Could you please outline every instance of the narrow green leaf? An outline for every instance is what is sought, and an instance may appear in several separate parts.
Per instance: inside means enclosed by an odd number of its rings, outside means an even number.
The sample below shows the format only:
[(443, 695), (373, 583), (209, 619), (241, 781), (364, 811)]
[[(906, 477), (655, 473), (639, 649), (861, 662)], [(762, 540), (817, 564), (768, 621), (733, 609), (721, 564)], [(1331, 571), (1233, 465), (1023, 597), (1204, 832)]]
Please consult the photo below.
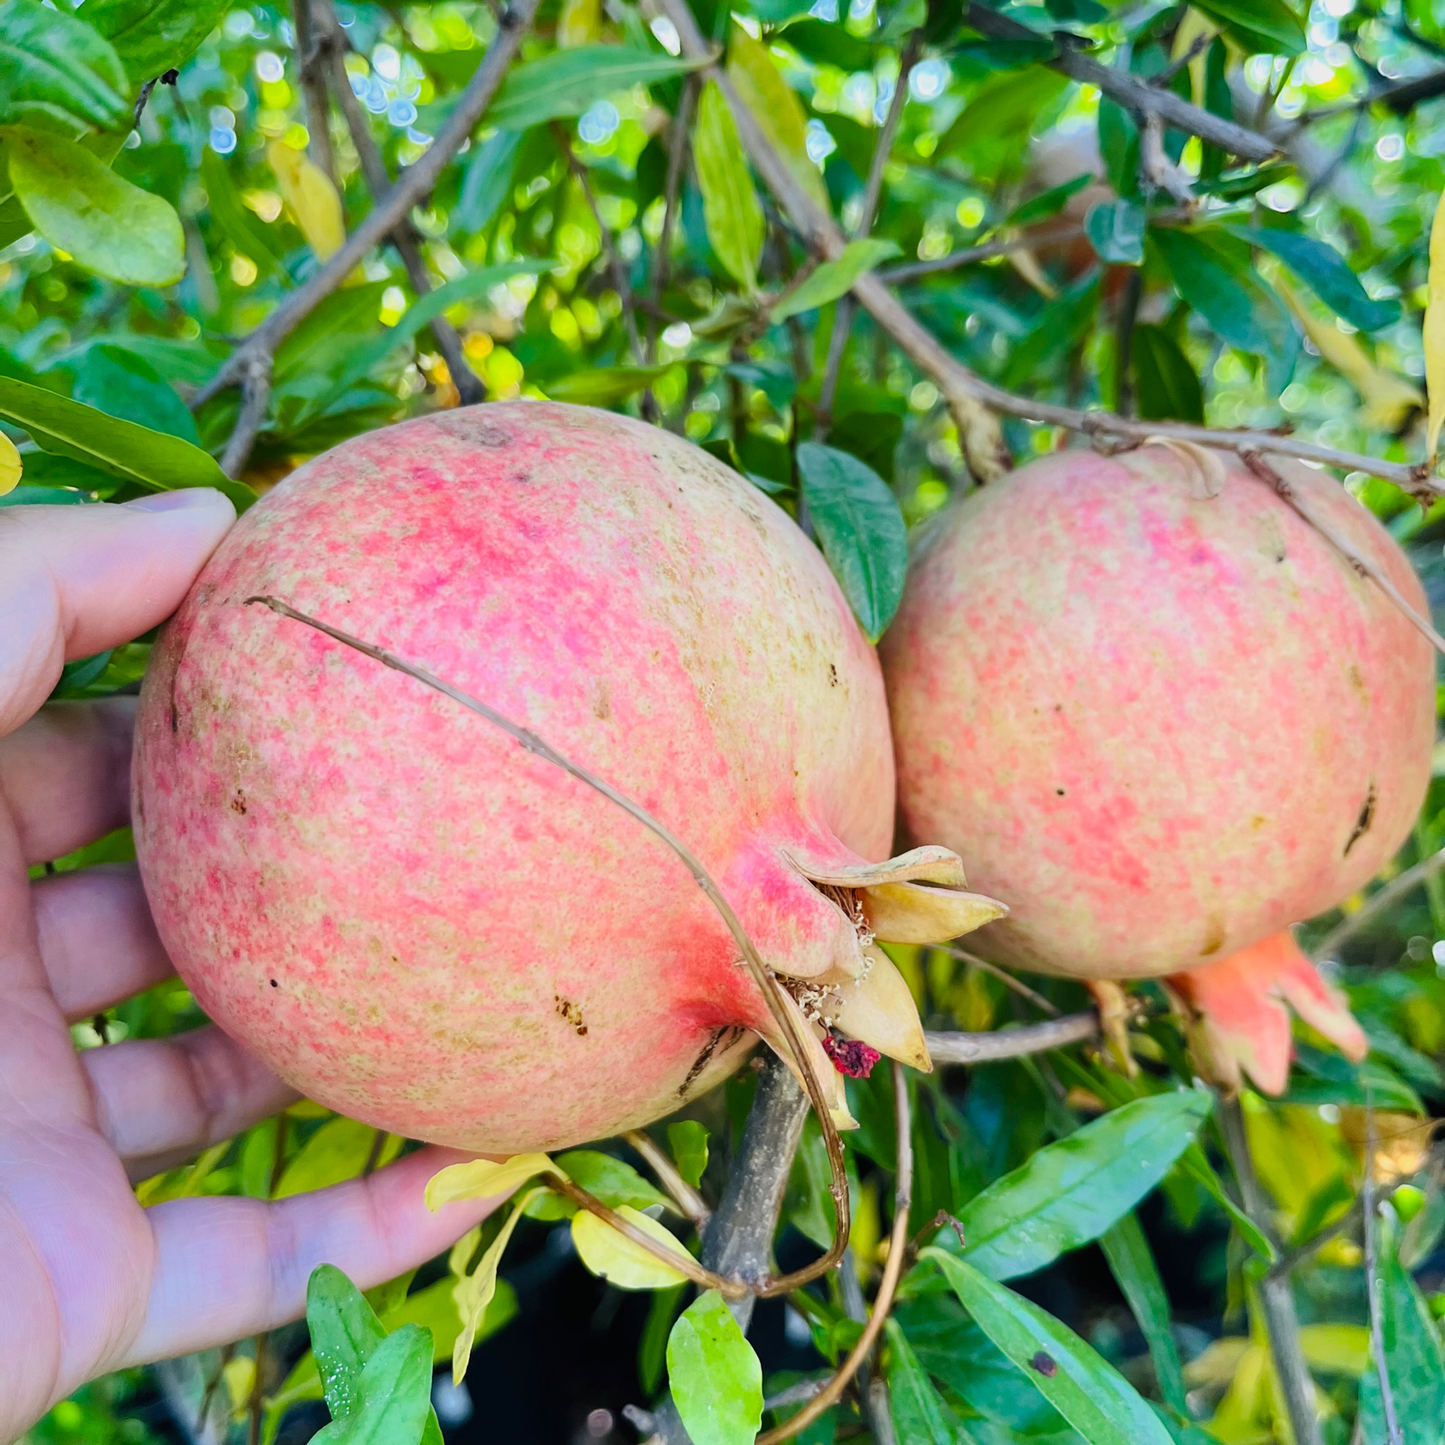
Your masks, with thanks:
[(357, 1378), (354, 1407), (314, 1436), (312, 1445), (419, 1445), (429, 1421), (432, 1366), (431, 1336), (417, 1325), (404, 1325), (377, 1344)]
[(1138, 413), (1144, 419), (1170, 419), (1203, 424), (1203, 394), (1200, 381), (1191, 363), (1167, 331), (1156, 325), (1140, 324), (1135, 327), (1132, 339), (1132, 357)]
[(685, 1180), (695, 1188), (699, 1186), (709, 1158), (709, 1131), (702, 1123), (692, 1120), (684, 1120), (667, 1126), (668, 1142), (679, 1172)]
[(935, 1261), (955, 1294), (983, 1331), (1023, 1375), (1091, 1445), (1172, 1445), (1167, 1431), (1142, 1397), (1085, 1342), (1054, 1318), (961, 1259), (930, 1246), (919, 1257)]
[(1085, 218), (1085, 230), (1096, 253), (1103, 262), (1142, 265), (1144, 255), (1145, 216), (1141, 207), (1130, 200), (1117, 200), (1092, 206)]
[(1440, 1445), (1445, 1414), (1445, 1362), (1438, 1328), (1420, 1291), (1399, 1259), (1393, 1213), (1384, 1209), (1379, 1223), (1378, 1278), (1379, 1336), (1371, 1341), (1371, 1360), (1360, 1381), (1360, 1425), (1364, 1445), (1389, 1445), (1379, 1375), (1379, 1362), (1383, 1356), (1403, 1445)]
[(378, 1145), (378, 1130), (353, 1119), (338, 1117), (323, 1124), (288, 1163), (274, 1191), (274, 1197), (280, 1199), (323, 1188), (357, 1177), (375, 1154), (377, 1167), (389, 1162), (399, 1150), (402, 1141), (395, 1136), (384, 1136)]
[(1120, 196), (1131, 197), (1139, 193), (1139, 134), (1137, 124), (1130, 112), (1106, 97), (1100, 100), (1097, 121), (1098, 141), (1107, 179), (1112, 189)]
[(250, 487), (227, 478), (212, 456), (183, 440), (107, 414), (39, 387), (0, 376), (0, 416), (24, 428), (41, 449), (72, 458), (150, 490), (197, 486), (215, 487), (225, 493), (241, 512), (257, 499)]
[(869, 638), (876, 641), (892, 620), (901, 599), (908, 561), (906, 527), (896, 499), (883, 480), (869, 466), (850, 453), (808, 441), (797, 448), (796, 460), (802, 491), (820, 545), (852, 609)]
[(1299, 342), (1294, 326), (1278, 299), (1262, 285), (1249, 266), (1247, 255), (1235, 257), (1206, 234), (1160, 227), (1150, 233), (1167, 264), (1179, 293), (1227, 343), (1267, 359), (1271, 384), (1282, 388), (1292, 370)]
[(1189, 1145), (1212, 1108), (1213, 1096), (1202, 1090), (1175, 1090), (1136, 1100), (1110, 1112), (1067, 1137), (1039, 1150), (1021, 1167), (993, 1183), (968, 1203), (960, 1215), (968, 1259), (977, 1269), (998, 1280), (1032, 1273), (1066, 1252), (1097, 1238), (1150, 1191)]
[(1131, 1212), (1124, 1215), (1100, 1237), (1100, 1243), (1110, 1268), (1124, 1295), (1147, 1342), (1160, 1392), (1167, 1404), (1184, 1416), (1188, 1416), (1182, 1365), (1173, 1332), (1169, 1301), (1153, 1255), (1136, 1215)]
[(940, 139), (934, 155), (941, 157), (957, 150), (965, 151), (982, 143), (1017, 136), (1024, 141), (1041, 112), (1061, 94), (1068, 82), (1054, 71), (1038, 66), (1019, 71), (1002, 73), (989, 78), (967, 103)]
[(901, 253), (894, 241), (878, 238), (864, 238), (850, 243), (836, 259), (821, 263), (795, 288), (781, 297), (771, 310), (771, 318), (775, 323), (797, 314), (816, 309), (844, 295), (862, 275), (872, 270), (884, 260)]
[(626, 1206), (641, 1210), (659, 1205), (675, 1214), (678, 1208), (671, 1199), (652, 1185), (635, 1169), (624, 1161), (596, 1150), (571, 1150), (556, 1157), (556, 1163), (574, 1183), (614, 1209)]
[(374, 1310), (350, 1279), (334, 1266), (322, 1264), (310, 1274), (307, 1291), (307, 1323), (324, 1396), (333, 1418), (340, 1419), (358, 1408), (360, 1380), (366, 1361), (387, 1335)]
[(709, 1290), (692, 1303), (671, 1328), (666, 1354), (670, 1388), (681, 1420), (695, 1445), (751, 1445), (761, 1426), (763, 1398), (761, 1365), (719, 1292)]
[(264, 273), (285, 277), (284, 265), (262, 229), (262, 223), (245, 206), (235, 188), (225, 161), (207, 145), (202, 152), (200, 170), (211, 218), (226, 238)]
[(53, 9), (30, 0), (9, 0), (0, 7), (0, 74), (5, 78), (0, 91), (0, 126), (35, 124), (80, 135), (89, 125), (107, 129), (129, 122), (128, 81), (118, 54), (90, 25), (61, 9)]
[(184, 236), (179, 218), (168, 202), (124, 181), (81, 145), (54, 134), (15, 126), (5, 133), (14, 190), (32, 223), (52, 245), (69, 253), (81, 266), (111, 280), (134, 286), (166, 286), (180, 279), (185, 270)]
[(693, 136), (693, 159), (704, 210), (704, 223), (709, 242), (726, 271), (748, 292), (756, 291), (756, 264), (764, 238), (764, 219), (727, 101), (715, 81), (708, 81), (701, 94)]
[(85, 0), (76, 14), (109, 41), (125, 66), (132, 83), (137, 86), (183, 64), (232, 7), (229, 0)]
[(1209, 1193), (1229, 1217), (1236, 1230), (1254, 1252), (1268, 1263), (1274, 1263), (1278, 1253), (1267, 1237), (1229, 1196), (1203, 1149), (1198, 1143), (1192, 1143), (1181, 1156), (1179, 1166), (1181, 1170)]
[(1096, 179), (1092, 172), (1084, 171), (1073, 179), (1033, 197), (1019, 205), (1009, 214), (1004, 223), (1006, 227), (1020, 227), (1034, 224), (1053, 217), (1062, 211), (1070, 198)]
[(453, 231), (469, 235), (485, 230), (512, 193), (516, 158), (522, 137), (521, 132), (500, 128), (484, 142), (476, 146), (468, 161), (458, 201), (448, 218)]
[(638, 84), (647, 84), (687, 73), (705, 63), (625, 46), (598, 44), (559, 50), (511, 69), (485, 118), (487, 124), (518, 132), (550, 120), (580, 116), (597, 101)]
[(1306, 43), (1304, 25), (1299, 15), (1283, 0), (1195, 0), (1196, 6), (1201, 12), (1226, 25), (1236, 37), (1255, 50), (1292, 56), (1302, 54)]
[(72, 395), (74, 399), (114, 416), (136, 421), (199, 446), (199, 439), (193, 417), (176, 392), (146, 359), (117, 345), (102, 343), (88, 347), (77, 370)]
[(670, 369), (671, 363), (652, 366), (627, 366), (605, 367), (581, 370), (546, 383), (546, 392), (552, 399), (576, 404), (610, 407), (649, 386)]
[(685, 1282), (666, 1289), (654, 1291), (639, 1346), (638, 1361), (638, 1374), (644, 1393), (650, 1396), (655, 1394), (662, 1381), (666, 1363), (666, 1348), (669, 1335), (683, 1297), (688, 1287)]
[(898, 1440), (909, 1445), (960, 1445), (960, 1425), (939, 1394), (919, 1360), (897, 1320), (890, 1318), (885, 1324), (890, 1350), (888, 1375), (889, 1401), (893, 1423)]
[(1396, 301), (1377, 301), (1369, 297), (1356, 274), (1334, 248), (1312, 236), (1277, 228), (1236, 225), (1223, 228), (1238, 237), (1275, 255), (1308, 285), (1329, 308), (1351, 325), (1362, 331), (1373, 332), (1399, 319), (1400, 309)]

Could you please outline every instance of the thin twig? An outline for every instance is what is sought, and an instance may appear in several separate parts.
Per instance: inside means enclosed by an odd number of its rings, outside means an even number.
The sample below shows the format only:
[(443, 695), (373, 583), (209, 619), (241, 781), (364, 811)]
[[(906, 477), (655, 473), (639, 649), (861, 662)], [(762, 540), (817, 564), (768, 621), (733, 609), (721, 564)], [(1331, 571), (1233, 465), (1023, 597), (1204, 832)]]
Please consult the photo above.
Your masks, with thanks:
[[(1082, 84), (1097, 86), (1100, 92), (1138, 116), (1156, 116), (1167, 126), (1202, 138), (1226, 152), (1254, 162), (1267, 161), (1279, 152), (1276, 143), (1253, 131), (1201, 109), (1167, 89), (1155, 87), (1142, 78), (1105, 65), (1069, 46), (1066, 39), (1060, 53), (1045, 63)], [(988, 39), (1037, 42), (1039, 33), (974, 1), (967, 6), (965, 18), (967, 25)]]
[(825, 441), (832, 424), (834, 403), (843, 360), (857, 307), (852, 294), (840, 297), (835, 306), (832, 329), (815, 414), (813, 440), (820, 442)]
[(804, 1080), (807, 1095), (817, 1115), (832, 1170), (831, 1187), (837, 1226), (834, 1242), (822, 1258), (801, 1270), (770, 1280), (754, 1292), (763, 1294), (786, 1293), (830, 1271), (846, 1249), (850, 1218), (847, 1178), (841, 1142), (820, 1082), (798, 1026), (786, 1004), (782, 987), (761, 957), (728, 900), (699, 859), (672, 831), (642, 806), (544, 741), (541, 737), (423, 667), (306, 614), (273, 596), (247, 597), (244, 605), (258, 604), (313, 629), (437, 691), (479, 715), (520, 744), (527, 751), (567, 773), (621, 808), (666, 844), (681, 861), (713, 905), (732, 936)]
[(1445, 867), (1445, 847), (1401, 872), (1372, 895), (1353, 913), (1347, 916), (1323, 937), (1312, 951), (1312, 956), (1316, 961), (1337, 956), (1339, 948), (1416, 887), (1426, 882)]
[(1003, 256), (1020, 249), (1057, 245), (1084, 238), (1087, 234), (1083, 224), (1067, 224), (1053, 227), (1044, 232), (1039, 229), (1029, 229), (1012, 236), (957, 250), (935, 259), (914, 262), (878, 270), (875, 274), (887, 284), (895, 285)]
[(1291, 129), (1297, 131), (1344, 113), (1365, 110), (1380, 103), (1397, 115), (1404, 115), (1421, 102), (1445, 94), (1445, 69), (1440, 69), (1423, 76), (1406, 79), (1380, 89), (1374, 89), (1357, 99), (1305, 112), (1294, 120)]
[(1161, 70), (1148, 77), (1148, 83), (1157, 88), (1162, 88), (1168, 85), (1179, 72), (1191, 64), (1197, 57), (1203, 53), (1218, 35), (1217, 31), (1207, 29), (1198, 34), (1186, 52), (1172, 60)]
[(650, 365), (656, 360), (657, 340), (660, 325), (663, 296), (671, 268), (671, 245), (683, 175), (687, 156), (690, 130), (699, 87), (698, 79), (691, 74), (685, 79), (677, 111), (671, 121), (662, 224), (654, 254), (648, 334), (645, 361)]
[(324, 0), (294, 0), (295, 43), (309, 144), (315, 162), (333, 184), (338, 180), (330, 135), (324, 55), (325, 37), (319, 11)]
[(1376, 1204), (1374, 1181), (1375, 1154), (1377, 1145), (1373, 1104), (1367, 1082), (1365, 1107), (1366, 1143), (1362, 1189), (1363, 1212), (1364, 1262), (1370, 1329), (1388, 1445), (1403, 1445), (1384, 1349), (1380, 1303), (1381, 1280), (1378, 1272)]
[(220, 462), (222, 470), (233, 479), (239, 479), (249, 458), (256, 437), (265, 419), (271, 391), (272, 354), (268, 352), (259, 352), (247, 358), (241, 380), (242, 394), (240, 411)]
[[(373, 247), (383, 240), (431, 190), (494, 98), (538, 6), (539, 0), (514, 0), (500, 18), (498, 31), (482, 62), (433, 142), (323, 266), (293, 292), (244, 340), (206, 385), (198, 389), (191, 401), (193, 409), (242, 379), (258, 357), (271, 358), (278, 346), (317, 305), (339, 287)], [(241, 466), (249, 452), (249, 442), (227, 448)]]
[(1334, 546), (1357, 573), (1371, 581), (1410, 622), (1440, 653), (1445, 654), (1445, 638), (1404, 597), (1385, 573), (1341, 536), (1287, 480), (1252, 451), (1242, 451), (1241, 458), (1250, 471), (1268, 484), (1312, 527)]
[(788, 1421), (757, 1436), (756, 1445), (774, 1445), (792, 1438), (834, 1405), (871, 1352), (889, 1314), (907, 1254), (908, 1220), (912, 1196), (913, 1166), (911, 1113), (907, 1079), (901, 1064), (892, 1063), (892, 1077), (895, 1099), (896, 1159), (894, 1213), (887, 1258), (871, 1314), (855, 1346), (829, 1382)]
[(710, 1211), (699, 1193), (681, 1174), (672, 1160), (644, 1130), (628, 1130), (621, 1136), (639, 1154), (644, 1158), (687, 1218), (700, 1229), (706, 1224)]
[(1049, 1000), (1007, 970), (957, 945), (932, 945), (936, 950), (979, 969), (997, 978), (1013, 991), (1028, 1000), (1045, 1013), (1056, 1018), (1060, 1016), (1061, 1010)]
[(599, 232), (601, 242), (621, 305), (624, 324), (634, 362), (640, 365), (644, 363), (645, 355), (636, 322), (636, 307), (625, 263), (617, 247), (612, 231), (603, 218), (585, 166), (577, 158), (565, 128), (554, 122), (551, 128), (555, 139), (582, 194)]
[[(348, 43), (330, 0), (297, 0), (298, 11), (311, 10), (316, 56), (345, 119), (374, 203), (380, 201), (391, 189), (392, 181), (343, 62)], [(433, 318), (428, 327), (444, 359), (461, 403), (468, 406), (485, 400), (486, 388), (467, 360), (461, 338), (445, 315)], [(419, 299), (434, 289), (419, 243), (418, 235), (408, 215), (397, 226), (390, 239), (402, 262), (415, 296)]]
[[(1298, 1321), (1289, 1280), (1281, 1275), (1266, 1274), (1258, 1286), (1275, 1369), (1284, 1397), (1295, 1445), (1321, 1445), (1312, 1381), (1303, 1353)], [(1278, 1243), (1269, 1222), (1269, 1205), (1250, 1156), (1242, 1109), (1238, 1098), (1219, 1097), (1216, 1118), (1238, 1183), (1245, 1212), (1276, 1248)]]
[(862, 203), (860, 219), (855, 231), (857, 237), (867, 236), (872, 228), (880, 202), (885, 170), (890, 157), (908, 94), (910, 73), (916, 64), (922, 51), (922, 36), (920, 30), (913, 30), (900, 56), (900, 69), (887, 113), (875, 143)]
[(1271, 1274), (1288, 1275), (1332, 1240), (1352, 1230), (1363, 1212), (1358, 1198), (1344, 1214), (1305, 1242), (1291, 1248), (1281, 1248), (1274, 1262), (1268, 1269)]
[(1101, 1032), (1098, 1011), (1091, 1010), (1036, 1024), (988, 1032), (926, 1032), (924, 1036), (930, 1056), (935, 1064), (977, 1064), (1045, 1052), (1095, 1037)]

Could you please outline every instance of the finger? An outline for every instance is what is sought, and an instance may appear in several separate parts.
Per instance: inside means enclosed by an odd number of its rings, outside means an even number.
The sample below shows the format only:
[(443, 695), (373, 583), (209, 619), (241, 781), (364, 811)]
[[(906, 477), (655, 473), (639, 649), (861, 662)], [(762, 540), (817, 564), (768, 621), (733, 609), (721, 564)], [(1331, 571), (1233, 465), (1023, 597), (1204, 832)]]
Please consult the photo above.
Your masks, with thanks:
[(76, 1021), (122, 1001), (170, 977), (174, 970), (157, 933), (135, 864), (100, 865), (38, 880), (31, 885), (41, 958), (55, 998), (68, 1021)]
[(133, 1162), (135, 1179), (157, 1171), (153, 1161), (162, 1156), (188, 1156), (237, 1133), (288, 1105), (297, 1095), (245, 1049), (213, 1025), (163, 1040), (136, 1040), (84, 1051), (79, 1057), (93, 1089), (98, 1126), (122, 1158)]
[(67, 702), (48, 705), (16, 731), (0, 740), (0, 794), (8, 808), (28, 866), (61, 857), (129, 822), (130, 761), (136, 700), (122, 697), (95, 702)]
[(199, 488), (161, 493), (122, 505), (28, 506), (0, 509), (0, 614), (6, 621), (0, 633), (0, 735), (11, 732), (40, 707), (58, 679), (63, 662), (129, 641), (159, 623), (176, 609), (195, 577), (234, 519), (233, 505), (218, 491)]
[(440, 1169), (467, 1156), (445, 1149), (428, 1147), (370, 1176), (274, 1203), (222, 1196), (166, 1202), (148, 1211), (157, 1246), (157, 1263), (145, 1322), (124, 1363), (136, 1364), (216, 1346), (269, 1330), (304, 1314), (307, 1279), (318, 1264), (329, 1263), (343, 1270), (362, 1290), (389, 1280), (439, 1254), (496, 1206), (497, 1200), (460, 1201), (432, 1214), (422, 1201), (426, 1181)]

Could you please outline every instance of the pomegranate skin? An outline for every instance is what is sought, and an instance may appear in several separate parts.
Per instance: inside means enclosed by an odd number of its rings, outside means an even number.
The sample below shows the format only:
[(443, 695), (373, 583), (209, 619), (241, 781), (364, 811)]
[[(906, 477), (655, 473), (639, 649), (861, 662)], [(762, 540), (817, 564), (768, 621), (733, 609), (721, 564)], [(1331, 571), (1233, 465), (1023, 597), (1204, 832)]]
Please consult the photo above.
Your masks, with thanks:
[(893, 827), (894, 776), (882, 675), (822, 558), (779, 508), (705, 453), (654, 427), (585, 408), (521, 401), (442, 413), (356, 438), (300, 468), (240, 519), (163, 635), (142, 692), (135, 764), (135, 820), (141, 869), (163, 942), (204, 1009), (310, 1097), (391, 1131), (489, 1153), (560, 1147), (656, 1119), (736, 1066), (769, 1018), (719, 917), (668, 847), (619, 808), (422, 684), (247, 599), (264, 593), (415, 662), (502, 711), (642, 804), (686, 841), (716, 878), (770, 965), (797, 978), (822, 977), (860, 947), (856, 924), (805, 875), (856, 870), (887, 855)]
[[(975, 885), (1008, 901), (1011, 915), (979, 936), (980, 950), (1025, 969), (1092, 979), (1161, 976), (1201, 968), (1331, 907), (1371, 878), (1405, 840), (1425, 793), (1435, 732), (1432, 648), (1372, 582), (1236, 458), (1222, 456), (1222, 491), (1210, 497), (1201, 467), (1167, 447), (1151, 446), (1113, 460), (1077, 450), (1035, 461), (949, 510), (924, 541), (882, 653), (893, 721), (903, 827), (958, 851)], [(1273, 462), (1309, 507), (1379, 569), (1422, 614), (1427, 604), (1407, 559), (1376, 520), (1328, 476), (1297, 464)]]

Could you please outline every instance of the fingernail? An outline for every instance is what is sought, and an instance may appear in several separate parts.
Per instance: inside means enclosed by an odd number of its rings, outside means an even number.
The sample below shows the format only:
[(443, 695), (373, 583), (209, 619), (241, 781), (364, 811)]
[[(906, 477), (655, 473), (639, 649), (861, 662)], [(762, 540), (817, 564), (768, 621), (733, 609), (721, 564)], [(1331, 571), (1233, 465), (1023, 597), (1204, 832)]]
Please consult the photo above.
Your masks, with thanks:
[(175, 489), (146, 495), (122, 504), (131, 509), (148, 512), (162, 512), (203, 507), (212, 507), (226, 499), (217, 489), (208, 487), (192, 487)]

